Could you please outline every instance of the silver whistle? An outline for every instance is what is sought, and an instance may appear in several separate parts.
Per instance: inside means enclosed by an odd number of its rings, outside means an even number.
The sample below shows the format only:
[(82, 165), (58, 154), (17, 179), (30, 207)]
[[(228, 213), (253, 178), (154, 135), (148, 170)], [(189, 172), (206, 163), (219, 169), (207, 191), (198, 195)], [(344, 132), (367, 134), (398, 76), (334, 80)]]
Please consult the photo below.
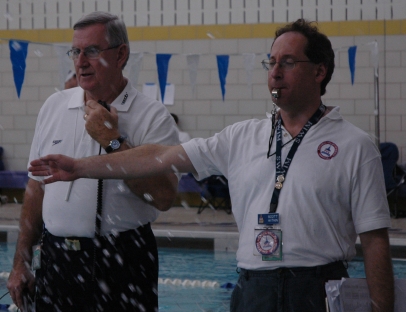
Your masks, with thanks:
[(278, 99), (280, 96), (280, 89), (273, 89), (271, 92), (271, 96), (276, 99)]

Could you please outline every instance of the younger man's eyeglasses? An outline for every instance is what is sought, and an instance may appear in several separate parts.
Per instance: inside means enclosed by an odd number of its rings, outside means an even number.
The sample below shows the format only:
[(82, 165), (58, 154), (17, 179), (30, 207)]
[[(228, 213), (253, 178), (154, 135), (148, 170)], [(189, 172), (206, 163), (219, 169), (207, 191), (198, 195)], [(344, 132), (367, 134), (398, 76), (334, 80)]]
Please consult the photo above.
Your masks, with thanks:
[(285, 70), (291, 70), (295, 68), (297, 62), (298, 63), (303, 62), (307, 62), (311, 63), (313, 62), (308, 60), (304, 61), (296, 61), (292, 59), (284, 59), (278, 62), (277, 62), (274, 60), (270, 60), (266, 59), (266, 60), (261, 61), (261, 63), (264, 69), (268, 71), (271, 70), (273, 70), (277, 63), (279, 65), (280, 69)]

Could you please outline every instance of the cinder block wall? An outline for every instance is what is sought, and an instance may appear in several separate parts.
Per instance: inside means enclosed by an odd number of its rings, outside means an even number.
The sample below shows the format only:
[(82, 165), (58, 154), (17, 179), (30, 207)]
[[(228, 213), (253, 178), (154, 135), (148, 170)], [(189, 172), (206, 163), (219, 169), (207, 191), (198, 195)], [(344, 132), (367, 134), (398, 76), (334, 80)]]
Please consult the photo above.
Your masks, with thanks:
[[(207, 40), (143, 41), (131, 42), (131, 51), (146, 51), (152, 53), (174, 53), (169, 66), (168, 82), (175, 85), (175, 104), (168, 107), (169, 111), (179, 115), (181, 128), (195, 137), (208, 137), (235, 122), (251, 118), (265, 118), (265, 112), (270, 110), (272, 106), (266, 82), (266, 73), (261, 67), (260, 60), (265, 58), (273, 39), (251, 39)], [(331, 37), (336, 53), (336, 68), (332, 80), (328, 86), (324, 101), (328, 105), (338, 105), (347, 119), (373, 136), (375, 135), (374, 76), (370, 52), (366, 43), (378, 40), (380, 55), (379, 79), (380, 109), (380, 138), (382, 142), (389, 141), (396, 143), (400, 147), (401, 155), (400, 163), (406, 162), (406, 77), (406, 41), (403, 35), (381, 37), (372, 36), (354, 37)], [(20, 100), (17, 96), (9, 56), (8, 44), (4, 43), (0, 45), (0, 126), (0, 143), (5, 149), (4, 161), (8, 170), (25, 170), (37, 115), (40, 108), (45, 99), (59, 88), (58, 61), (52, 45), (30, 43), (25, 78)], [(227, 80), (225, 102), (222, 101), (215, 54), (231, 54)], [(140, 74), (137, 87), (141, 90), (144, 82), (157, 82), (155, 55), (146, 53), (143, 60), (143, 68)], [(196, 53), (196, 49), (201, 54), (197, 79), (196, 93), (192, 94), (186, 62), (186, 53)], [(246, 83), (246, 76), (241, 53), (258, 53), (251, 88)], [(358, 45), (356, 61), (355, 84), (351, 85), (348, 63), (347, 48), (352, 45)]]
[[(167, 106), (169, 111), (179, 115), (181, 128), (195, 137), (208, 137), (233, 123), (251, 118), (266, 118), (265, 113), (271, 110), (272, 105), (267, 87), (267, 74), (262, 68), (260, 62), (269, 53), (275, 28), (283, 23), (276, 24), (269, 21), (265, 23), (233, 25), (229, 22), (219, 23), (221, 15), (226, 21), (231, 15), (218, 14), (212, 25), (165, 26), (162, 21), (155, 26), (129, 27), (131, 51), (145, 53), (137, 87), (140, 91), (144, 82), (158, 82), (155, 58), (155, 53), (173, 53), (169, 64), (168, 83), (175, 84), (175, 105)], [(400, 163), (406, 162), (406, 64), (406, 19), (386, 21), (381, 20), (365, 21), (334, 21), (320, 22), (320, 29), (330, 37), (336, 52), (336, 69), (323, 100), (328, 105), (339, 105), (344, 117), (371, 135), (375, 136), (374, 72), (369, 43), (377, 40), (379, 51), (380, 142), (390, 141), (396, 143), (400, 150)], [(14, 84), (7, 39), (0, 42), (0, 144), (5, 150), (4, 159), (7, 170), (26, 170), (30, 145), (32, 140), (37, 115), (44, 100), (59, 88), (58, 60), (53, 45), (70, 44), (72, 31), (64, 26), (59, 29), (41, 29), (40, 24), (30, 30), (9, 27), (11, 22), (6, 25), (3, 20), (0, 24), (0, 38), (30, 40), (24, 84), (19, 99)], [(225, 101), (222, 100), (217, 68), (216, 54), (230, 54), (230, 61), (227, 79)], [(189, 53), (201, 54), (197, 79), (196, 93), (192, 95), (186, 58)], [(256, 66), (253, 72), (251, 88), (247, 85), (242, 53), (257, 53)], [(353, 45), (358, 46), (354, 86), (351, 82), (347, 51)], [(77, 20), (72, 14), (70, 19), (60, 19), (69, 24)], [(406, 6), (399, 2), (400, 10), (405, 10)], [(215, 39), (209, 39), (208, 32), (215, 35)], [(194, 16), (190, 8), (189, 16)], [(90, 12), (93, 8), (85, 8)]]

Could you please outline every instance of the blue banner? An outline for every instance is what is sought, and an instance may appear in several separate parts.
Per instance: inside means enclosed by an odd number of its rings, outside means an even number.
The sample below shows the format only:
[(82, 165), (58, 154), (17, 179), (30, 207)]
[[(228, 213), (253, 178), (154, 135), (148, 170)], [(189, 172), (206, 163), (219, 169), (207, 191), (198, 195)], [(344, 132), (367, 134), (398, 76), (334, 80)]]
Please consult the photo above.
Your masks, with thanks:
[(218, 70), (221, 88), (223, 101), (224, 101), (225, 95), (225, 91), (226, 79), (228, 71), (229, 59), (229, 55), (217, 55), (217, 60)]
[(163, 104), (164, 102), (164, 98), (165, 94), (168, 70), (169, 65), (169, 61), (172, 55), (173, 54), (156, 54), (156, 60), (158, 72), (158, 77), (161, 95), (162, 101)]
[(351, 75), (351, 81), (352, 85), (354, 84), (355, 70), (355, 61), (357, 46), (353, 46), (348, 49), (348, 54), (349, 64)]
[(15, 41), (9, 40), (10, 58), (12, 65), (14, 80), (17, 92), (18, 98), (20, 98), (21, 91), (24, 80), (25, 74), (26, 64), (26, 60), (28, 48), (28, 42)]

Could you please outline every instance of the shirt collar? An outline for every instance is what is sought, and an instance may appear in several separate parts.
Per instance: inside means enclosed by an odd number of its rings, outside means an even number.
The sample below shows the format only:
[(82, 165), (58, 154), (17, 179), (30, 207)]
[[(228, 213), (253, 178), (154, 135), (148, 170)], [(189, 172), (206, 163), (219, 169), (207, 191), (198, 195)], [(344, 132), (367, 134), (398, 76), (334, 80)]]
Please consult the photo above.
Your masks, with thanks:
[[(331, 119), (340, 119), (342, 118), (339, 112), (340, 111), (340, 107), (338, 106), (327, 106), (328, 110), (329, 110), (326, 116), (324, 117), (327, 117)], [(271, 120), (272, 116), (272, 114), (268, 112), (266, 112), (266, 117)]]
[[(132, 87), (131, 81), (128, 81), (127, 84), (121, 93), (111, 104), (113, 106), (119, 111), (126, 111), (130, 108), (131, 104), (137, 95), (138, 91)], [(68, 109), (82, 107), (84, 106), (84, 95), (85, 91), (82, 88), (78, 87), (78, 90), (71, 97), (68, 104)]]
[(110, 104), (113, 106), (118, 110), (116, 111), (126, 111), (130, 108), (131, 104), (137, 95), (138, 91), (134, 88), (133, 89), (132, 85), (130, 81), (128, 81), (126, 86), (119, 96)]

